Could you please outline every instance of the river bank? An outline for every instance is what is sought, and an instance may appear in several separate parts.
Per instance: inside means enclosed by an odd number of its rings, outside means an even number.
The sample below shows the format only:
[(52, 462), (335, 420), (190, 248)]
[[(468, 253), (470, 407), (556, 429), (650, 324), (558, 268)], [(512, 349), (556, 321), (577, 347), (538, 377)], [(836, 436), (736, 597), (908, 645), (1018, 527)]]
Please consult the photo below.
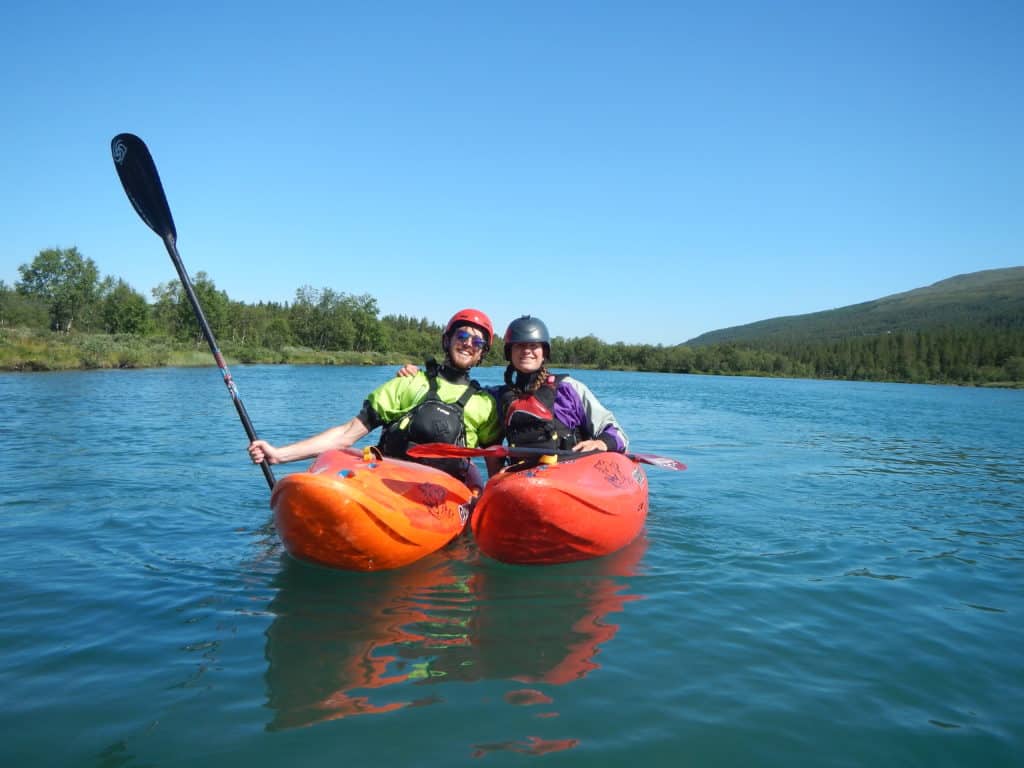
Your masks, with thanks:
[[(59, 334), (20, 328), (0, 328), (0, 372), (45, 372), (77, 370), (160, 368), (165, 367), (201, 367), (215, 364), (205, 342), (187, 344), (167, 338), (126, 334)], [(244, 364), (353, 366), (400, 365), (420, 361), (408, 353), (398, 352), (323, 350), (288, 345), (277, 349), (229, 343), (221, 344), (221, 352), (229, 365)], [(885, 379), (890, 383), (918, 383), (995, 388), (1024, 389), (1024, 381), (904, 381), (897, 379)], [(653, 371), (667, 373), (689, 373), (700, 375), (749, 376), (760, 378), (815, 378), (751, 370), (728, 371), (717, 370)], [(598, 366), (562, 361), (555, 358), (553, 368), (599, 369)], [(499, 354), (492, 351), (482, 367), (503, 365)], [(607, 370), (632, 371), (645, 370), (630, 366), (608, 366)]]
[[(144, 337), (128, 334), (87, 334), (61, 335), (17, 328), (0, 330), (0, 371), (20, 372), (207, 366), (214, 364), (207, 344), (185, 344), (161, 337)], [(317, 350), (295, 346), (286, 346), (275, 349), (223, 343), (220, 350), (229, 364), (396, 365), (409, 361), (407, 355), (391, 353)]]

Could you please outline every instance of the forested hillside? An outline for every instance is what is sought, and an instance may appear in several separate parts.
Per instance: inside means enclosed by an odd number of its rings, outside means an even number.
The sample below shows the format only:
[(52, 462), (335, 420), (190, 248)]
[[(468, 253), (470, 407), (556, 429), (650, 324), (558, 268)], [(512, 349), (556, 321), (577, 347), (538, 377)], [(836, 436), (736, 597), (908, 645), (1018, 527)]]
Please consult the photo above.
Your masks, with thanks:
[(810, 344), (898, 332), (935, 331), (939, 329), (1024, 329), (1024, 266), (984, 271), (953, 277), (925, 287), (850, 306), (808, 314), (775, 318), (706, 333), (686, 342), (689, 347), (723, 343), (768, 344), (776, 349), (785, 344)]

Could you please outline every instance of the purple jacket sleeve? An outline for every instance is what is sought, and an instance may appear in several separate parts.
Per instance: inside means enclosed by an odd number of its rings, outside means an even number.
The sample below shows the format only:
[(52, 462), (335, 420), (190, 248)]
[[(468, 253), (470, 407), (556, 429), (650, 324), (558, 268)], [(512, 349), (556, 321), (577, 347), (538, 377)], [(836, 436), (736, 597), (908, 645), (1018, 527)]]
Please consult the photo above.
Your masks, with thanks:
[(604, 407), (587, 386), (571, 377), (566, 377), (559, 382), (553, 408), (555, 416), (567, 426), (580, 430), (585, 439), (595, 438), (603, 440), (611, 451), (625, 452), (628, 447), (628, 438), (611, 411)]

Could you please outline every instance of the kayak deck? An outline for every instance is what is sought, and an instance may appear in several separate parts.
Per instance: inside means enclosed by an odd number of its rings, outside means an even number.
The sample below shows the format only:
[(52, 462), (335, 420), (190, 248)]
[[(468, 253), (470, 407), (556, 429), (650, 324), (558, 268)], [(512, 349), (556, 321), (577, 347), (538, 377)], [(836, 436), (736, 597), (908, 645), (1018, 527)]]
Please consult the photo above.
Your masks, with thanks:
[(527, 469), (508, 468), (489, 481), (473, 513), (471, 526), (480, 550), (490, 557), (507, 563), (528, 564), (555, 564), (603, 556), (621, 549), (640, 533), (648, 512), (648, 483), (643, 469), (623, 454), (602, 452)]
[(464, 529), (473, 495), (467, 486), (440, 470), (417, 463), (391, 458), (380, 458), (365, 452), (352, 449), (328, 451), (320, 455), (307, 471), (287, 475), (276, 482), (270, 499), (277, 531), (287, 551), (297, 559), (331, 567), (359, 571), (371, 571), (397, 568), (415, 561), (443, 547)]

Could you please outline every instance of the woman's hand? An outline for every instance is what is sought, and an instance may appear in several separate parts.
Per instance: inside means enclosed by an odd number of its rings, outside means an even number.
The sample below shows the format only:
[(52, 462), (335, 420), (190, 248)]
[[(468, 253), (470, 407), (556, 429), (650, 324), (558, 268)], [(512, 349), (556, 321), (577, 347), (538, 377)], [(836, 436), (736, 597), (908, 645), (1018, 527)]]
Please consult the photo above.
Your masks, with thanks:
[(418, 366), (410, 363), (405, 363), (396, 373), (396, 377), (404, 377), (415, 376), (419, 371)]
[(572, 448), (572, 452), (608, 451), (608, 445), (602, 440), (594, 439), (579, 442)]

